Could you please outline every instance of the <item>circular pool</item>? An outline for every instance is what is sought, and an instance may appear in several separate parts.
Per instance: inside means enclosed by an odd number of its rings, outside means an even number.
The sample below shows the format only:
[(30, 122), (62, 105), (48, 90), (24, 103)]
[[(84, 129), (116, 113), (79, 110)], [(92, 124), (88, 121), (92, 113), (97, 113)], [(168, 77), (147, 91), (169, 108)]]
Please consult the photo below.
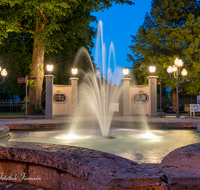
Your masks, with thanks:
[(77, 130), (76, 136), (68, 136), (68, 130), (62, 130), (28, 131), (11, 131), (8, 141), (35, 142), (59, 144), (82, 147), (93, 149), (113, 154), (135, 161), (139, 163), (160, 163), (165, 156), (172, 151), (177, 148), (191, 144), (195, 143), (200, 142), (200, 133), (196, 130), (154, 130), (148, 131), (134, 129), (114, 128), (111, 127), (110, 131), (110, 135), (116, 137), (111, 139), (102, 137), (99, 127), (92, 128), (86, 129), (81, 129)]

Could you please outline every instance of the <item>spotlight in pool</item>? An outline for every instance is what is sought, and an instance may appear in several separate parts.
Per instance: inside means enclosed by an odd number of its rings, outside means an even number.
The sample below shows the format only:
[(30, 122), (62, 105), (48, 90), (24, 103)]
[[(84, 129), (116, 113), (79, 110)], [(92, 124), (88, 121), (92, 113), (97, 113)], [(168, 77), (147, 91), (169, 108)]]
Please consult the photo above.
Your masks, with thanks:
[(148, 139), (152, 139), (152, 140), (156, 139), (160, 139), (164, 137), (160, 136), (158, 136), (153, 134), (153, 133), (148, 130), (143, 134), (139, 135), (139, 138)]
[(91, 136), (78, 136), (74, 134), (70, 134), (66, 135), (62, 135), (54, 137), (57, 139), (68, 140), (73, 140), (86, 139), (90, 137)]

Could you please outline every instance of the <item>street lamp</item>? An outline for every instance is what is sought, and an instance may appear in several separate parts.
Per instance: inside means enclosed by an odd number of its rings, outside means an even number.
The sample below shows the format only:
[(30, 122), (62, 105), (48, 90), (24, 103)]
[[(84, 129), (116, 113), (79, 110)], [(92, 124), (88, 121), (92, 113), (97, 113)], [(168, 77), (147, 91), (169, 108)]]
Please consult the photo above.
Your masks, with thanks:
[(78, 69), (76, 68), (72, 68), (71, 72), (72, 72), (73, 77), (76, 77), (74, 76), (78, 73)]
[[(7, 76), (7, 72), (6, 69), (4, 69), (2, 70), (2, 68), (0, 67), (1, 75), (3, 77), (3, 81), (2, 82), (0, 82), (1, 85), (5, 81), (5, 77)], [(2, 71), (1, 70), (2, 70)]]
[(49, 65), (48, 63), (47, 67), (47, 71), (49, 72), (50, 75), (53, 69), (53, 65)]
[[(176, 81), (176, 85), (177, 93), (176, 91), (177, 99), (177, 108), (176, 117), (179, 117), (179, 104), (178, 89), (178, 84), (183, 82), (185, 79), (185, 75), (186, 77), (187, 73), (186, 69), (183, 69), (181, 73), (182, 77), (183, 75), (183, 79), (180, 83), (178, 80), (178, 78), (180, 74), (181, 68), (183, 65), (183, 61), (180, 59), (176, 58), (174, 62), (174, 65), (173, 66), (169, 66), (167, 70), (167, 72), (168, 72), (171, 79), (175, 81)], [(175, 78), (174, 80), (171, 76), (172, 73), (174, 73), (174, 78)]]
[(126, 79), (129, 73), (129, 68), (125, 67), (123, 70), (123, 74), (125, 77)]

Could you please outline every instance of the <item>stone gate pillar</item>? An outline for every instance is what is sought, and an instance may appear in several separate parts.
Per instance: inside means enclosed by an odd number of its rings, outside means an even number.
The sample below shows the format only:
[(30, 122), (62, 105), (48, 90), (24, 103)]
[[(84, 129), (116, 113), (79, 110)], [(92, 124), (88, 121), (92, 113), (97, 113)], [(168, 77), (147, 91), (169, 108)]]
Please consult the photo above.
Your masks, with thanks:
[(122, 79), (123, 96), (123, 115), (125, 116), (129, 116), (130, 114), (130, 107), (129, 96), (129, 92), (130, 82), (131, 78), (126, 78), (126, 77)]
[(79, 78), (73, 77), (71, 79), (70, 77), (71, 83), (71, 106), (72, 104), (71, 108), (72, 112), (76, 110), (77, 108), (77, 100), (78, 86), (78, 82)]
[(149, 87), (149, 116), (152, 117), (156, 117), (157, 115), (157, 80), (158, 76), (149, 76), (148, 78), (147, 76)]
[(50, 119), (53, 118), (53, 81), (54, 75), (45, 75), (46, 81), (46, 98), (45, 113), (45, 117), (46, 119)]

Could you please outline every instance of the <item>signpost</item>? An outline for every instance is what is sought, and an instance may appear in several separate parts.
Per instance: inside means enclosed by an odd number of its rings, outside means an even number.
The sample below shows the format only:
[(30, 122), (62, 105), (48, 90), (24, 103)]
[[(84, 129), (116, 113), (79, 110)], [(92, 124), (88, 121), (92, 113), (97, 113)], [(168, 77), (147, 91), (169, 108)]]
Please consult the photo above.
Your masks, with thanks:
[(26, 77), (18, 77), (17, 79), (17, 83), (25, 83), (26, 85), (26, 109), (25, 113), (26, 113), (25, 119), (27, 120), (27, 92), (28, 80), (33, 80), (37, 78), (33, 77), (27, 77), (27, 74)]
[(24, 77), (18, 77), (17, 79), (17, 83), (26, 83), (25, 79), (27, 78)]

